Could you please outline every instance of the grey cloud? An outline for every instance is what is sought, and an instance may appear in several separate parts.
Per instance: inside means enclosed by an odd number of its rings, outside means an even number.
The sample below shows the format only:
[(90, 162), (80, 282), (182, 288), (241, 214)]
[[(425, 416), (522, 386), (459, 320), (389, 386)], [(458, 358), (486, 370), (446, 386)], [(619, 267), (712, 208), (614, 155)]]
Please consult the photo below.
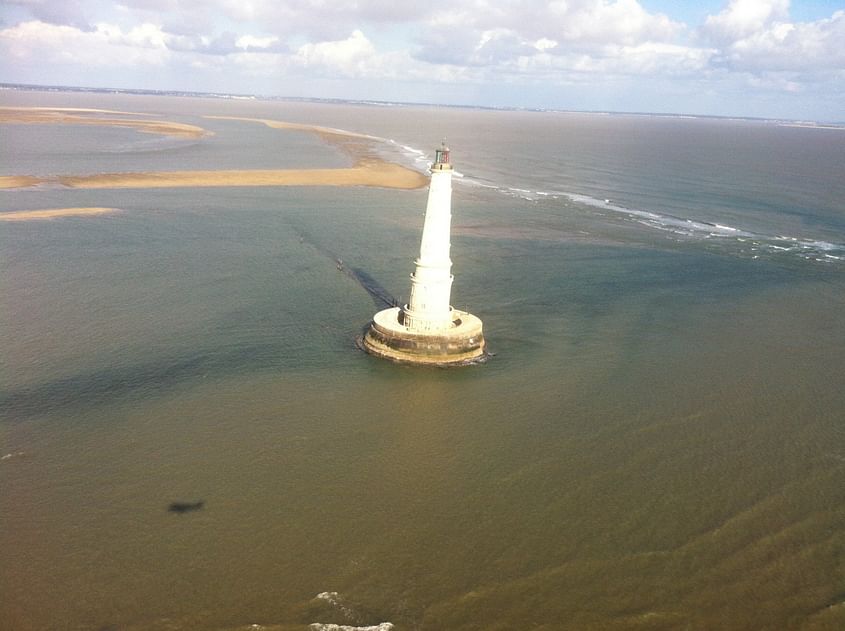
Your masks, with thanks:
[(415, 21), (439, 10), (450, 10), (461, 1), (455, 0), (449, 4), (439, 5), (435, 3), (398, 0), (342, 0), (326, 1), (304, 0), (287, 0), (283, 1), (261, 3), (269, 11), (283, 9), (286, 15), (298, 22), (318, 22), (333, 21), (342, 23), (347, 26), (352, 23), (358, 23), (362, 20), (374, 23), (399, 23)]
[(237, 51), (235, 44), (237, 37), (234, 33), (229, 32), (225, 32), (210, 41), (206, 41), (202, 37), (195, 35), (179, 35), (175, 34), (169, 37), (166, 42), (168, 48), (175, 51), (182, 52), (194, 52), (207, 54), (224, 55)]
[(86, 18), (86, 13), (80, 0), (4, 0), (9, 5), (23, 7), (33, 18), (47, 23), (74, 27), (84, 31), (92, 31), (92, 26)]
[(214, 38), (201, 52), (217, 55), (226, 55), (237, 51), (236, 43), (237, 35), (231, 31), (226, 31)]
[(412, 53), (412, 57), (421, 61), (436, 64), (468, 64), (471, 57), (475, 42), (481, 34), (477, 31), (456, 26), (433, 29), (428, 29), (417, 38), (418, 49)]
[(191, 19), (187, 16), (168, 16), (162, 20), (162, 28), (167, 32), (177, 36), (192, 37), (198, 37), (209, 30), (210, 25), (206, 24), (198, 24), (195, 20)]
[(199, 29), (192, 29), (189, 23), (184, 23), (186, 18), (202, 20), (204, 15), (224, 15), (235, 24), (250, 24), (260, 27), (263, 31), (280, 35), (300, 33), (317, 40), (326, 41), (346, 37), (353, 30), (367, 24), (380, 25), (411, 22), (422, 18), (436, 10), (436, 6), (426, 2), (409, 2), (401, 0), (252, 0), (248, 2), (236, 0), (207, 0), (201, 3), (194, 0), (122, 0), (121, 4), (132, 10), (143, 12), (155, 12), (168, 24), (178, 21), (180, 31), (199, 33)]
[[(398, 23), (414, 21), (427, 15), (437, 4), (430, 5), (426, 2), (398, 0), (370, 0), (368, 1), (351, 3), (356, 7), (356, 14), (373, 22), (379, 22)], [(448, 9), (450, 5), (444, 5)]]
[(167, 48), (179, 52), (193, 52), (203, 54), (224, 56), (230, 54), (248, 52), (271, 53), (289, 53), (291, 48), (282, 42), (275, 42), (266, 47), (246, 46), (239, 46), (237, 43), (240, 38), (235, 32), (227, 31), (210, 40), (197, 36), (171, 35), (167, 40)]
[[(122, 0), (119, 4), (128, 8), (157, 11), (174, 10), (181, 8), (184, 3), (179, 0)], [(192, 4), (196, 7), (196, 3), (187, 3)]]
[(453, 28), (438, 32), (429, 32), (419, 41), (420, 47), (411, 55), (418, 60), (438, 64), (444, 63), (471, 66), (488, 66), (506, 63), (521, 57), (536, 54), (538, 50), (514, 33), (505, 29), (496, 29), (491, 31), (462, 33), (462, 37), (452, 36)]

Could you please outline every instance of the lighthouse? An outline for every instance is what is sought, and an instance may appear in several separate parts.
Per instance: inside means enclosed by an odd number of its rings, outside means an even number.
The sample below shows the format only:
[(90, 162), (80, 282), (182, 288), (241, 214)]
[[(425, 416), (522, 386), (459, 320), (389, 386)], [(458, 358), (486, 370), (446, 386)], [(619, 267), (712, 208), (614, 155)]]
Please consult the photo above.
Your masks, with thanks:
[(431, 168), (431, 176), (419, 254), (412, 274), (409, 302), (403, 306), (389, 308), (376, 313), (361, 341), (363, 349), (374, 355), (402, 363), (439, 365), (462, 365), (474, 363), (487, 358), (481, 320), (468, 312), (456, 310), (450, 305), (451, 289), (454, 278), (451, 271), (450, 244), (452, 181), (453, 172), (449, 151), (444, 142), (435, 153), (435, 158)]
[(435, 160), (431, 168), (431, 177), (419, 257), (415, 262), (416, 268), (411, 277), (410, 299), (403, 312), (405, 326), (411, 330), (435, 332), (452, 328), (450, 298), (452, 281), (450, 252), (451, 192), (452, 169), (449, 159), (449, 151), (445, 144), (435, 152)]

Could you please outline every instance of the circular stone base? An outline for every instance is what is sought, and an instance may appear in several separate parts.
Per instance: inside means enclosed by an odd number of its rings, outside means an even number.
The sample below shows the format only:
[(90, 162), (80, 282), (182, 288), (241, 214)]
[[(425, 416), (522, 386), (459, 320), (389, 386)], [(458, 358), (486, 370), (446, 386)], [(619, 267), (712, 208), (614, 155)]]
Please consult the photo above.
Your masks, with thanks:
[(370, 354), (402, 363), (442, 366), (473, 364), (482, 361), (487, 357), (480, 319), (470, 313), (453, 310), (453, 326), (447, 330), (430, 333), (422, 333), (408, 330), (400, 321), (401, 310), (396, 306), (377, 313), (360, 342), (361, 347)]

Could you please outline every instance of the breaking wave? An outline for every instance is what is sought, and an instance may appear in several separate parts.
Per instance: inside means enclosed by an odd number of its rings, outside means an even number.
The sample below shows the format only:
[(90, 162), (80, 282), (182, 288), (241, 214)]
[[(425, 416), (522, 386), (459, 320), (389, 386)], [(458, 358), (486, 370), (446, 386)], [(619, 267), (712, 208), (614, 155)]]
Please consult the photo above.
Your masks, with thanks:
[[(832, 264), (845, 262), (845, 244), (779, 234), (768, 234), (752, 231), (742, 227), (627, 207), (610, 199), (599, 199), (575, 192), (536, 190), (520, 187), (496, 185), (480, 177), (466, 175), (457, 171), (453, 174), (465, 185), (494, 190), (501, 194), (531, 202), (565, 200), (618, 215), (622, 219), (665, 233), (671, 238), (678, 241), (695, 240), (707, 240), (725, 245), (733, 245), (737, 254), (753, 259), (783, 255), (790, 255), (809, 261)], [(431, 165), (430, 153), (408, 145), (402, 144), (392, 139), (380, 138), (395, 159), (397, 153), (404, 163), (422, 172), (427, 172)]]
[(377, 625), (369, 626), (357, 626), (341, 625), (329, 623), (313, 623), (309, 625), (310, 631), (393, 631), (395, 626), (391, 623), (381, 623)]
[(355, 622), (357, 626), (344, 624), (328, 623), (313, 623), (309, 625), (310, 631), (394, 631), (394, 625), (389, 622), (384, 622), (374, 625), (366, 625), (362, 623), (360, 613), (337, 592), (330, 592), (326, 591), (318, 594), (315, 598), (317, 600), (325, 601), (346, 618)]
[(607, 199), (601, 200), (580, 194), (564, 193), (564, 197), (576, 203), (599, 208), (621, 215), (643, 226), (668, 233), (678, 240), (699, 239), (711, 240), (735, 244), (737, 251), (754, 259), (760, 258), (764, 254), (772, 255), (782, 253), (795, 255), (803, 259), (825, 263), (834, 263), (845, 260), (845, 245), (821, 240), (782, 235), (773, 235), (756, 232), (740, 227), (629, 208)]
[[(427, 152), (398, 142), (395, 139), (371, 137), (385, 145), (391, 158), (396, 158), (397, 153), (400, 160), (406, 165), (423, 173), (428, 173), (432, 164), (431, 155), (431, 151)], [(456, 170), (453, 170), (453, 176), (459, 178), (465, 178), (464, 174)]]

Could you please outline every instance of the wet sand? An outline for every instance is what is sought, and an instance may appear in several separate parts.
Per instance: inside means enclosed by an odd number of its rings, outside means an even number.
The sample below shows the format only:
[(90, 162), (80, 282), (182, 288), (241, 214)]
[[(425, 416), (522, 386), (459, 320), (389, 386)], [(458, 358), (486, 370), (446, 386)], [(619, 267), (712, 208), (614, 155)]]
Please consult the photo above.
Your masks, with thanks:
[(77, 208), (45, 209), (41, 210), (28, 210), (0, 213), (0, 221), (22, 221), (52, 219), (62, 217), (71, 217), (106, 214), (111, 213), (118, 212), (118, 209), (101, 207), (79, 207)]
[(209, 131), (197, 126), (169, 121), (104, 117), (100, 114), (118, 115), (131, 114), (127, 112), (100, 110), (61, 108), (25, 108), (3, 107), (0, 111), (0, 123), (15, 124), (66, 124), (129, 127), (143, 133), (157, 134), (181, 138), (199, 138), (213, 134)]
[(234, 170), (210, 170), (159, 172), (111, 173), (90, 175), (41, 177), (13, 176), (0, 181), (0, 188), (23, 188), (41, 185), (55, 185), (77, 189), (120, 189), (143, 188), (289, 186), (362, 186), (404, 189), (414, 189), (427, 185), (427, 178), (420, 173), (395, 164), (373, 159), (365, 159), (348, 168), (324, 169)]
[(345, 130), (315, 125), (288, 122), (271, 119), (263, 119), (244, 117), (221, 116), (207, 115), (202, 118), (218, 120), (230, 120), (260, 123), (272, 128), (290, 130), (311, 132), (319, 135), (330, 141), (340, 138), (354, 138), (366, 140), (373, 140), (378, 139), (373, 136)]
[(34, 176), (0, 176), (0, 189), (18, 188), (22, 188), (35, 186), (41, 183), (42, 179)]
[[(205, 118), (258, 122), (277, 129), (304, 131), (316, 134), (351, 157), (354, 163), (351, 167), (326, 169), (297, 169), (160, 171), (38, 177), (26, 175), (0, 176), (0, 189), (24, 188), (42, 185), (54, 185), (78, 189), (108, 189), (141, 188), (268, 186), (363, 186), (404, 189), (413, 189), (425, 186), (428, 180), (423, 174), (403, 166), (385, 161), (373, 153), (370, 143), (375, 138), (363, 134), (325, 127), (271, 120), (234, 117), (209, 116)], [(200, 127), (167, 121), (108, 118), (93, 116), (80, 116), (71, 112), (81, 112), (118, 114), (104, 110), (81, 110), (26, 108), (0, 108), (0, 123), (39, 124), (81, 124), (131, 127), (145, 133), (157, 133), (171, 136), (196, 138), (212, 134)]]

